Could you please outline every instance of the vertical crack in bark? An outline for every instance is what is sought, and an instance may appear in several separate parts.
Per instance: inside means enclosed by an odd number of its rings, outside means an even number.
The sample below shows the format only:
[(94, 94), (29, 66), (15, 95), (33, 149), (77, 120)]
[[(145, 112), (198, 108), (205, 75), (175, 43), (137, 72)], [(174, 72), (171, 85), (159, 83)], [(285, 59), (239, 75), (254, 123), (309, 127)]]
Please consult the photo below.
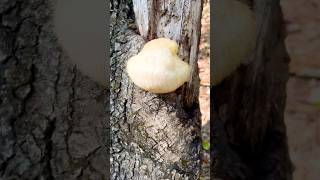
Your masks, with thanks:
[(55, 179), (52, 172), (51, 163), (53, 147), (52, 136), (54, 132), (56, 124), (55, 125), (56, 121), (55, 118), (53, 121), (52, 119), (50, 123), (49, 121), (49, 124), (45, 132), (44, 131), (45, 138), (44, 136), (45, 146), (45, 163), (46, 161), (45, 170), (45, 174), (47, 175), (47, 179), (50, 180), (51, 180)]
[(68, 118), (66, 120), (68, 125), (65, 137), (66, 151), (68, 155), (71, 160), (70, 164), (71, 163), (73, 158), (71, 152), (70, 154), (69, 141), (69, 137), (71, 136), (73, 129), (73, 124), (75, 109), (74, 110), (75, 92), (76, 72), (77, 74), (76, 69), (73, 65), (72, 69), (72, 73), (73, 77), (72, 76), (70, 87), (71, 87), (71, 91), (69, 103), (68, 105), (69, 109), (68, 115), (69, 114)]

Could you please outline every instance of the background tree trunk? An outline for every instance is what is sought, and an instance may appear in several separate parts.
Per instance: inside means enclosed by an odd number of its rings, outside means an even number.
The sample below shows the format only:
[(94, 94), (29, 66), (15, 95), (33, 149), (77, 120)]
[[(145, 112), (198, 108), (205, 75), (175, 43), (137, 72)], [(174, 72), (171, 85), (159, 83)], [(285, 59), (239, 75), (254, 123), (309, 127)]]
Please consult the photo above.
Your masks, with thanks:
[[(112, 0), (111, 5), (111, 53), (111, 93), (110, 97), (111, 105), (111, 138), (112, 142), (111, 153), (111, 171), (112, 179), (198, 179), (200, 168), (201, 137), (200, 132), (200, 117), (198, 99), (199, 79), (197, 69), (197, 58), (200, 33), (200, 25), (202, 4), (200, 0), (193, 1), (189, 0), (180, 1), (176, 0), (166, 1), (136, 1)], [(157, 37), (166, 37), (176, 40), (180, 46), (180, 56), (192, 66), (192, 78), (187, 84), (173, 93), (161, 95), (152, 94), (144, 91), (133, 85), (124, 70), (126, 61), (140, 50), (146, 40), (150, 40)], [(139, 29), (142, 36), (138, 35)]]
[[(253, 4), (257, 19), (259, 32), (256, 49), (252, 58), (252, 62), (247, 66), (240, 67), (236, 73), (222, 84), (214, 89), (215, 101), (217, 113), (211, 123), (211, 128), (213, 132), (211, 139), (213, 144), (212, 157), (212, 175), (226, 179), (268, 179), (287, 180), (292, 179), (292, 166), (288, 153), (288, 149), (285, 124), (284, 123), (284, 112), (286, 96), (286, 85), (289, 75), (289, 70), (288, 66), (289, 60), (284, 42), (284, 28), (279, 0), (265, 1), (256, 0), (247, 4)], [(216, 20), (213, 17), (213, 28)], [(213, 29), (213, 40), (215, 35)], [(214, 16), (214, 6), (212, 12)]]
[(107, 156), (108, 152), (105, 148), (105, 138), (109, 136), (105, 130), (106, 124), (106, 91), (100, 86), (82, 75), (75, 67), (68, 63), (68, 58), (58, 45), (57, 38), (52, 31), (52, 2), (45, 0), (24, 1), (20, 0), (0, 0), (0, 7), (0, 179), (109, 179), (108, 171), (109, 167)]

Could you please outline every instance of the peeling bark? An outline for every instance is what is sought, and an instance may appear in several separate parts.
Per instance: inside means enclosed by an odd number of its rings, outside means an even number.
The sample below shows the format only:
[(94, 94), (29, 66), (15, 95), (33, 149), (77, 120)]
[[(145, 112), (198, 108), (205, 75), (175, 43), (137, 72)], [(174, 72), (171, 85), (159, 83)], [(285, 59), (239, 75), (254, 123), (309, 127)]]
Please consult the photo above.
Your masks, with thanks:
[[(111, 92), (110, 96), (111, 114), (111, 173), (112, 179), (199, 179), (201, 142), (200, 135), (200, 115), (198, 99), (199, 78), (197, 72), (197, 63), (198, 46), (200, 35), (200, 22), (202, 6), (202, 1), (184, 1), (185, 4), (178, 3), (174, 5), (174, 1), (166, 1), (167, 5), (159, 1), (150, 1), (146, 4), (133, 0), (133, 4), (120, 0), (113, 0), (111, 4), (111, 53)], [(180, 56), (192, 66), (193, 70), (192, 77), (189, 83), (175, 92), (169, 94), (159, 95), (148, 93), (134, 86), (124, 70), (126, 61), (132, 56), (138, 53), (147, 39), (152, 39), (157, 37), (165, 37), (175, 39), (180, 44)], [(179, 23), (183, 26), (178, 34), (166, 31), (175, 27)], [(167, 24), (159, 23), (163, 21), (170, 21), (174, 19), (178, 21)], [(187, 15), (175, 14), (177, 9)], [(137, 28), (140, 28), (140, 36)], [(139, 24), (136, 29), (135, 23)]]
[[(253, 3), (255, 13), (257, 17), (259, 33), (256, 50), (248, 65), (240, 67), (236, 73), (222, 84), (215, 88), (214, 101), (217, 106), (217, 114), (210, 125), (214, 132), (211, 138), (213, 146), (212, 155), (212, 175), (226, 179), (275, 179), (288, 180), (292, 179), (292, 167), (288, 152), (286, 129), (284, 122), (284, 112), (286, 96), (286, 85), (289, 75), (289, 69), (288, 64), (290, 60), (284, 45), (284, 27), (282, 18), (282, 14), (278, 0), (266, 1), (255, 0)], [(215, 35), (213, 30), (213, 40)]]
[(74, 66), (70, 64), (67, 55), (57, 42), (57, 38), (52, 31), (52, 2), (43, 0), (26, 1), (20, 0), (2, 0), (0, 4), (0, 145), (0, 179), (108, 179), (108, 171), (109, 167), (105, 145), (105, 139), (108, 135), (105, 130), (106, 91), (100, 86), (81, 74)]

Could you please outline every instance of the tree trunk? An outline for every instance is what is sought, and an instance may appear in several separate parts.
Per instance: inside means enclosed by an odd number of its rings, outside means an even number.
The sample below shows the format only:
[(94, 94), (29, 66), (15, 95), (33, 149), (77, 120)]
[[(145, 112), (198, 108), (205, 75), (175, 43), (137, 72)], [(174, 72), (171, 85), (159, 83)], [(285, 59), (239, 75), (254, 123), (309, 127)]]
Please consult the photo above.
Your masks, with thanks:
[[(193, 1), (189, 0), (181, 1), (176, 0), (164, 1), (135, 1), (131, 2), (120, 0), (112, 0), (111, 5), (111, 77), (111, 92), (110, 96), (111, 108), (111, 138), (112, 142), (111, 153), (111, 179), (198, 179), (200, 168), (200, 152), (201, 148), (199, 108), (198, 99), (199, 79), (197, 69), (197, 58), (200, 33), (200, 25), (202, 4), (200, 0)], [(129, 80), (125, 70), (125, 62), (132, 56), (138, 53), (145, 42), (157, 37), (166, 37), (176, 40), (180, 46), (180, 57), (192, 66), (192, 77), (188, 83), (173, 93), (161, 95), (152, 94), (139, 89)]]
[(109, 179), (108, 172), (109, 166), (105, 144), (105, 138), (109, 136), (104, 129), (106, 125), (105, 121), (106, 111), (106, 91), (100, 86), (81, 74), (74, 66), (69, 63), (66, 53), (62, 51), (57, 42), (57, 38), (52, 31), (52, 2), (44, 0), (25, 1), (21, 0), (0, 0), (0, 145), (0, 179)]
[[(214, 89), (213, 95), (217, 113), (211, 122), (213, 151), (211, 152), (212, 164), (212, 176), (219, 177), (225, 179), (268, 179), (287, 180), (292, 179), (292, 167), (288, 152), (286, 132), (284, 121), (284, 112), (286, 96), (286, 83), (289, 77), (288, 64), (290, 60), (285, 49), (284, 38), (284, 27), (282, 19), (282, 14), (278, 0), (266, 1), (256, 0), (248, 4), (253, 4), (258, 23), (258, 36), (256, 49), (252, 57), (249, 65), (240, 67), (236, 73)], [(215, 20), (213, 17), (213, 28)], [(214, 16), (214, 6), (212, 12)], [(215, 35), (213, 30), (213, 40)]]

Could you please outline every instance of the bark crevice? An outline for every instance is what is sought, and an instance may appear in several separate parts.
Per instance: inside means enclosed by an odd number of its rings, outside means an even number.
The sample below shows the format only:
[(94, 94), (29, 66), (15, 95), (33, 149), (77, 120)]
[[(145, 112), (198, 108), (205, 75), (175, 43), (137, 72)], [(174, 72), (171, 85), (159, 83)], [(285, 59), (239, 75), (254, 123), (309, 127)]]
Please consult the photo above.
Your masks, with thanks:
[[(53, 31), (52, 18), (52, 1), (39, 0), (35, 1), (10, 0), (0, 2), (0, 133), (0, 179), (37, 179), (74, 179), (78, 177), (96, 179), (108, 179), (106, 170), (109, 166), (107, 159), (107, 153), (102, 153), (101, 148), (93, 153), (91, 148), (101, 147), (105, 148), (103, 138), (108, 136), (102, 125), (106, 114), (104, 100), (108, 96), (102, 87), (81, 74), (78, 70), (73, 67)], [(64, 142), (66, 134), (68, 134), (68, 141)], [(67, 131), (71, 128), (76, 131)], [(76, 157), (71, 161), (71, 157)]]

